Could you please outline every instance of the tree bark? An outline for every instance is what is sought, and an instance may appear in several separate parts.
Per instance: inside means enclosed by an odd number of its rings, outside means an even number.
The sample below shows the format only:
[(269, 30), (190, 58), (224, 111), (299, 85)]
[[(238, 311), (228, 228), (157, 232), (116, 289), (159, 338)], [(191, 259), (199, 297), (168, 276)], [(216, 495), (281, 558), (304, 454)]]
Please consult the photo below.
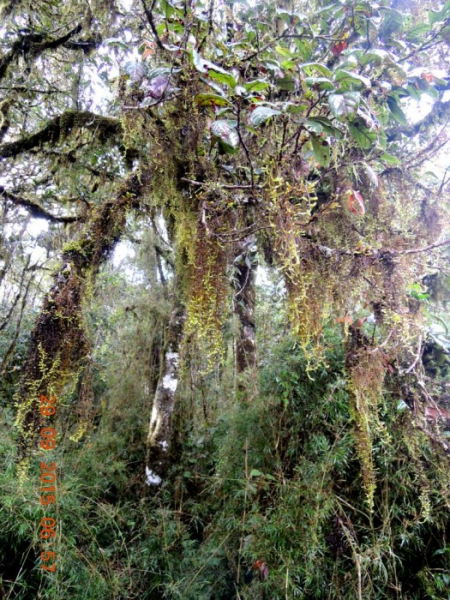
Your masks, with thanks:
[(235, 345), (235, 362), (236, 374), (238, 375), (249, 369), (257, 366), (256, 338), (255, 313), (255, 270), (256, 264), (251, 247), (255, 240), (251, 237), (245, 239), (239, 243), (238, 248), (237, 255), (234, 261), (235, 272), (234, 283), (234, 287), (236, 291), (234, 298), (234, 311), (238, 319), (238, 325), (239, 329)]
[(126, 213), (129, 208), (137, 205), (138, 198), (142, 192), (145, 178), (133, 175), (123, 183), (115, 199), (106, 201), (95, 215), (79, 240), (67, 246), (62, 257), (63, 265), (54, 276), (55, 282), (44, 301), (42, 310), (31, 336), (17, 397), (19, 408), (16, 422), (20, 432), (20, 456), (25, 457), (34, 446), (38, 429), (41, 423), (40, 406), (40, 395), (57, 395), (72, 374), (75, 373), (88, 353), (90, 347), (84, 331), (82, 311), (82, 302), (85, 294), (89, 276), (94, 277), (111, 252), (121, 235), (126, 221)]
[(147, 441), (146, 480), (148, 485), (159, 485), (167, 469), (172, 427), (171, 428), (176, 391), (179, 383), (180, 347), (183, 332), (184, 316), (184, 309), (180, 304), (177, 298), (169, 323), (167, 333), (167, 339), (161, 363), (161, 371), (154, 398)]

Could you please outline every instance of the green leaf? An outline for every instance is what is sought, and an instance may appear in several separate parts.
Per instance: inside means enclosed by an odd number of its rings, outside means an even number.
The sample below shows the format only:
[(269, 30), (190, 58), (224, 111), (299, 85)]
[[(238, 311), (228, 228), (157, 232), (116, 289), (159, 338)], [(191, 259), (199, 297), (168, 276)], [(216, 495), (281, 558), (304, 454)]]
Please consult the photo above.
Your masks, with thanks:
[(208, 75), (213, 79), (228, 86), (230, 88), (235, 88), (237, 85), (236, 79), (230, 74), (223, 70), (218, 71), (218, 67), (210, 69)]
[(292, 58), (293, 55), (292, 54), (289, 50), (278, 45), (278, 46), (275, 47), (276, 52), (281, 55), (287, 58)]
[(275, 80), (275, 83), (278, 88), (285, 91), (295, 91), (296, 87), (295, 82), (294, 80), (288, 77), (284, 77), (286, 78), (280, 78)]
[(177, 72), (181, 69), (173, 69), (170, 67), (158, 67), (148, 72), (147, 76), (150, 80), (155, 78), (159, 76), (162, 76), (169, 75), (175, 72)]
[(428, 24), (420, 24), (415, 26), (408, 32), (407, 36), (407, 40), (410, 42), (417, 42), (427, 33), (431, 30), (431, 26)]
[(449, 1), (444, 4), (443, 8), (439, 11), (432, 10), (428, 12), (428, 19), (431, 26), (438, 22), (444, 21), (450, 14), (450, 3)]
[(175, 13), (176, 11), (176, 7), (166, 0), (161, 0), (160, 5), (165, 17), (168, 18), (172, 17)]
[(264, 475), (260, 470), (256, 469), (252, 469), (249, 475), (250, 478), (255, 477), (259, 477)]
[(197, 105), (202, 106), (228, 106), (232, 104), (226, 99), (222, 96), (216, 94), (208, 93), (202, 93), (195, 96), (194, 100)]
[(270, 87), (270, 83), (266, 81), (262, 80), (255, 80), (244, 84), (243, 86), (247, 91), (249, 94), (257, 92), (262, 91)]
[(325, 117), (311, 117), (306, 120), (304, 124), (307, 130), (316, 134), (324, 133), (328, 136), (332, 136), (338, 138), (342, 136), (342, 132), (338, 129), (334, 127), (329, 119)]
[(307, 61), (311, 60), (312, 54), (312, 44), (308, 40), (295, 38), (293, 43), (297, 46), (297, 51), (301, 59), (302, 60)]
[(118, 38), (109, 38), (103, 41), (103, 45), (108, 46), (120, 47), (121, 48), (125, 50), (130, 50), (129, 46), (120, 39)]
[(450, 44), (450, 26), (443, 28), (440, 32), (440, 36), (449, 46)]
[(395, 120), (403, 126), (407, 126), (408, 122), (406, 116), (403, 111), (397, 103), (396, 99), (392, 96), (388, 96), (387, 102), (390, 111)]
[(326, 90), (334, 90), (335, 86), (331, 80), (327, 78), (323, 77), (306, 77), (304, 80), (307, 86), (321, 91)]
[(125, 72), (129, 75), (130, 79), (135, 83), (141, 81), (147, 73), (148, 69), (145, 63), (134, 61), (129, 61), (125, 63), (124, 68)]
[(311, 75), (315, 71), (316, 71), (325, 77), (331, 77), (332, 73), (330, 69), (321, 63), (315, 62), (310, 62), (299, 65), (299, 69), (300, 68), (305, 71), (307, 75)]
[(346, 92), (342, 93), (329, 94), (328, 100), (330, 108), (334, 116), (339, 119), (344, 119), (352, 116), (356, 113), (360, 100), (360, 94), (357, 92)]
[(227, 151), (231, 149), (235, 150), (239, 144), (239, 137), (234, 125), (234, 123), (227, 120), (218, 120), (211, 124), (210, 128), (212, 136), (224, 145), (224, 149)]
[(281, 111), (273, 109), (269, 107), (263, 106), (257, 106), (252, 112), (250, 116), (250, 124), (256, 127), (262, 124), (267, 122), (271, 117), (281, 114)]
[(367, 128), (364, 123), (361, 119), (356, 119), (356, 120), (348, 124), (350, 132), (353, 137), (361, 148), (365, 150), (369, 150), (377, 143), (378, 139), (378, 135), (376, 131)]
[(326, 142), (321, 140), (315, 136), (311, 136), (310, 140), (311, 142), (315, 157), (317, 161), (320, 165), (324, 167), (328, 166), (330, 159), (330, 145)]
[(278, 17), (282, 19), (283, 21), (289, 25), (295, 25), (302, 22), (307, 21), (307, 16), (301, 13), (289, 12), (284, 8), (277, 8), (276, 12)]
[(354, 84), (359, 87), (362, 85), (367, 88), (371, 88), (371, 81), (369, 78), (356, 74), (358, 73), (351, 72), (341, 69), (336, 72), (335, 77), (335, 81), (341, 82), (341, 87), (343, 83)]
[(225, 93), (222, 87), (217, 83), (209, 79), (202, 77), (200, 77), (200, 81), (201, 81), (213, 89), (220, 95), (224, 97), (225, 97)]
[(404, 20), (402, 13), (397, 10), (389, 8), (385, 8), (386, 13), (383, 21), (379, 31), (379, 35), (381, 39), (385, 41), (389, 41), (393, 34), (399, 31), (403, 28)]
[(396, 157), (388, 153), (385, 153), (380, 156), (380, 160), (389, 165), (398, 165), (400, 164), (400, 160)]
[(282, 62), (281, 63), (281, 68), (287, 70), (295, 69), (297, 65), (297, 63), (293, 60), (286, 60)]
[(407, 90), (411, 98), (412, 98), (415, 100), (420, 100), (421, 98), (421, 92), (413, 85), (411, 84), (407, 86)]
[(425, 93), (435, 100), (439, 100), (440, 96), (438, 91), (431, 85), (430, 84), (425, 92)]
[(358, 56), (359, 63), (363, 66), (372, 63), (377, 66), (384, 64), (390, 57), (388, 52), (380, 49), (374, 49), (367, 52), (368, 53), (363, 53)]
[(217, 65), (201, 57), (198, 52), (194, 49), (192, 53), (194, 67), (200, 72), (204, 74), (208, 74), (208, 76), (217, 81), (226, 85), (231, 88), (236, 88), (237, 83), (234, 77), (229, 73)]
[(304, 104), (298, 105), (291, 103), (286, 103), (284, 106), (285, 111), (288, 113), (293, 114), (297, 114), (302, 113), (306, 111), (308, 107), (308, 105)]

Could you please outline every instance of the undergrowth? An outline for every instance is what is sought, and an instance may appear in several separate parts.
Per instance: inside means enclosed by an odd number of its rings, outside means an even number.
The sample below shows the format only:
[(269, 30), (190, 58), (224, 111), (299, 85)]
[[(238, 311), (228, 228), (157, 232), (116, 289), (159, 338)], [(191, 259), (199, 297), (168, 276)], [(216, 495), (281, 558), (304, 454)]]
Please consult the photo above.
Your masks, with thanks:
[[(374, 433), (372, 442), (375, 482), (372, 513), (368, 510), (359, 454), (355, 438), (345, 361), (339, 336), (331, 329), (326, 330), (328, 354), (312, 377), (307, 358), (285, 329), (285, 322), (278, 312), (260, 328), (260, 361), (258, 389), (250, 401), (238, 401), (232, 375), (232, 357), (224, 368), (199, 378), (192, 387), (187, 376), (179, 391), (171, 470), (160, 488), (146, 486), (144, 478), (144, 445), (157, 366), (149, 361), (160, 341), (160, 331), (155, 324), (168, 316), (163, 299), (122, 293), (126, 282), (105, 273), (103, 293), (111, 300), (108, 308), (101, 300), (86, 317), (94, 331), (95, 353), (89, 374), (90, 396), (78, 389), (66, 399), (55, 424), (59, 435), (57, 448), (51, 459), (57, 464), (58, 502), (55, 514), (39, 504), (39, 457), (34, 458), (27, 478), (20, 487), (15, 473), (16, 441), (13, 435), (14, 409), (4, 408), (0, 450), (4, 467), (0, 475), (1, 508), (0, 557), (7, 600), (112, 600), (210, 600), (363, 599), (442, 600), (450, 598), (450, 572), (448, 460), (413, 423), (411, 415), (394, 392), (385, 392), (379, 437)], [(39, 520), (45, 516), (55, 516), (59, 524), (55, 574), (43, 574), (40, 565)], [(78, 424), (88, 421), (90, 426), (77, 436)], [(76, 404), (81, 395), (85, 400), (82, 411)], [(267, 315), (267, 304), (259, 312)]]

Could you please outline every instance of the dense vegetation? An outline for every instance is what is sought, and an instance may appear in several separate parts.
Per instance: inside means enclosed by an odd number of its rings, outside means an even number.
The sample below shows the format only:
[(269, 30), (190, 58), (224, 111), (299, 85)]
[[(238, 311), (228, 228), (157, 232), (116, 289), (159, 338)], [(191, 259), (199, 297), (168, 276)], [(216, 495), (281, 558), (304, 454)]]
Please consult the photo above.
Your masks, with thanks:
[[(0, 599), (288, 600), (293, 599), (450, 599), (449, 337), (449, 174), (448, 167), (450, 2), (266, 0), (254, 3), (229, 0), (67, 0), (3, 0), (0, 36), (0, 354), (1, 458)], [(54, 502), (42, 486), (42, 460), (54, 465)], [(41, 519), (56, 523), (52, 560), (41, 556), (51, 538)]]

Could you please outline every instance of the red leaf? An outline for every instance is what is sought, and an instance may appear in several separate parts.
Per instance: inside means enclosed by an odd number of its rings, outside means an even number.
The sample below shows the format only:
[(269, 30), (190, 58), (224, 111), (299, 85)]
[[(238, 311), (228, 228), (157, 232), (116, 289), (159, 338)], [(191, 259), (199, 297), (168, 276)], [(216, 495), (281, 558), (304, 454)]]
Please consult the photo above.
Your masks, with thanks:
[(257, 560), (252, 566), (253, 571), (254, 570), (258, 570), (260, 579), (263, 580), (267, 579), (269, 574), (269, 569), (266, 563), (261, 560)]
[(334, 56), (338, 56), (348, 47), (348, 43), (345, 41), (338, 41), (332, 48), (332, 52)]
[(431, 83), (434, 79), (434, 75), (431, 73), (427, 73), (425, 72), (421, 74), (421, 78), (423, 78), (427, 83)]
[(355, 190), (349, 190), (348, 192), (349, 198), (348, 203), (349, 201), (349, 210), (357, 215), (362, 216), (365, 214), (365, 206), (363, 198), (360, 192)]

